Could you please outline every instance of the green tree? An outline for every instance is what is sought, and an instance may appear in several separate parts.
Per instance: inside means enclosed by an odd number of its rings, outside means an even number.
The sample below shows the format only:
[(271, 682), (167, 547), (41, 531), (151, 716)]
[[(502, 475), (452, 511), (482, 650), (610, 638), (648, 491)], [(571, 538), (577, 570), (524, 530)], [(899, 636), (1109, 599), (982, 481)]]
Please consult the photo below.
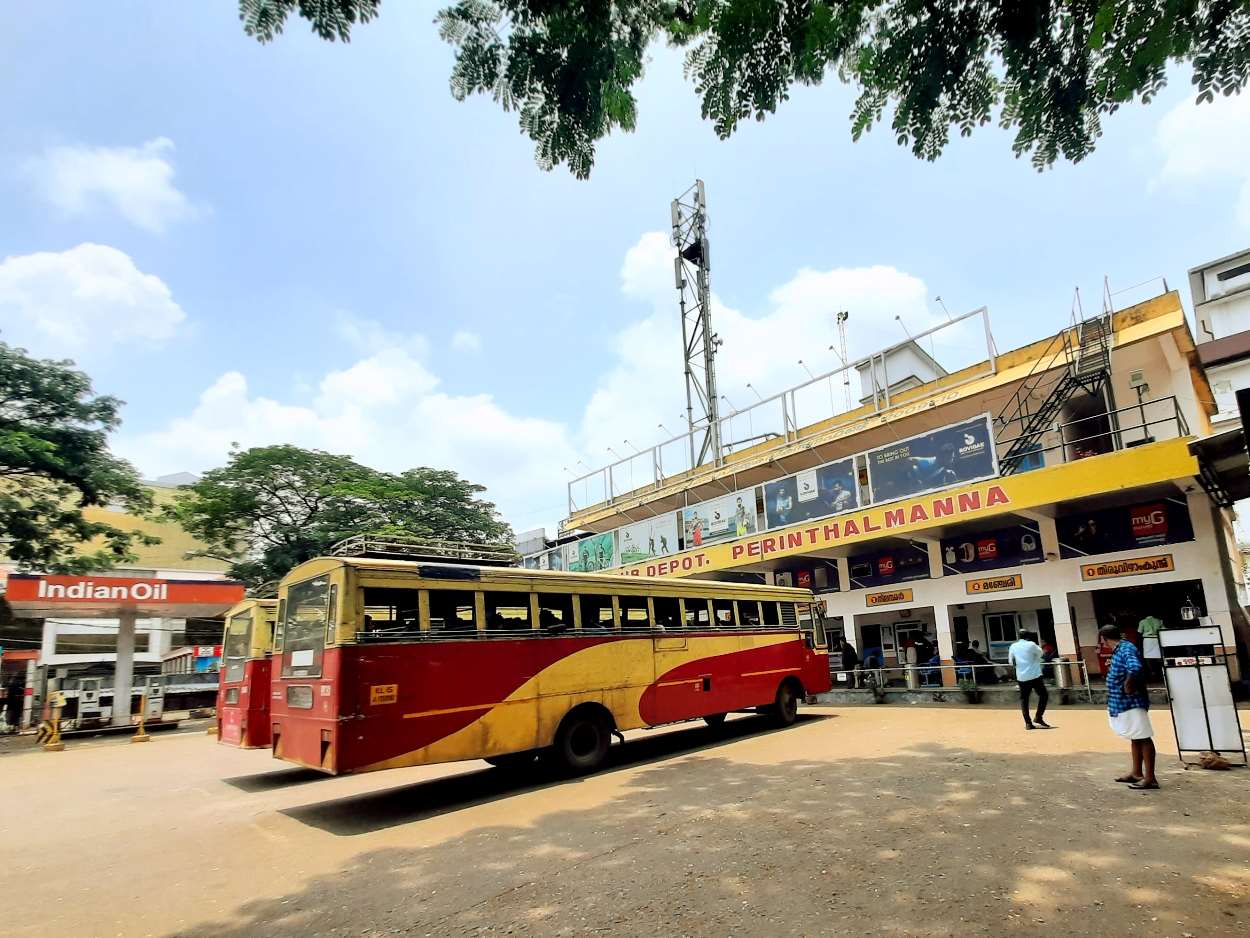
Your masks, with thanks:
[[(450, 89), (458, 100), (479, 92), (519, 115), (520, 128), (535, 142), (538, 163), (546, 169), (565, 162), (578, 177), (589, 176), (597, 142), (615, 129), (633, 131), (637, 115), (633, 86), (642, 78), (647, 47), (658, 40), (686, 49), (685, 69), (717, 134), (726, 139), (747, 118), (762, 120), (787, 99), (794, 85), (818, 85), (831, 75), (859, 92), (849, 119), (854, 139), (888, 116), (895, 138), (920, 158), (935, 160), (955, 130), (964, 135), (993, 120), (1016, 133), (1012, 149), (1043, 169), (1062, 157), (1077, 162), (1093, 151), (1103, 116), (1137, 99), (1145, 104), (1165, 86), (1169, 66), (1190, 65), (1199, 103), (1240, 91), (1250, 76), (1250, 0), (1080, 0), (1036, 2), (1001, 0), (645, 0), (459, 0), (436, 15), (441, 36), (456, 49)], [(295, 11), (324, 39), (348, 41), (353, 27), (377, 17), (381, 0), (240, 0), (240, 15), (247, 33), (263, 41), (272, 40)]]
[(390, 533), (504, 544), (511, 541), (511, 529), (499, 519), (493, 505), (475, 497), (485, 489), (460, 478), (453, 472), (418, 467), (397, 475), (371, 470), (348, 457), (286, 445), (234, 450), (226, 465), (205, 474), (199, 482), (183, 487), (166, 514), (207, 546), (203, 554), (231, 563), (231, 575), (253, 586), (280, 578), (295, 565), (321, 555), (338, 540), (359, 533)]
[(34, 359), (23, 350), (0, 342), (0, 551), (22, 567), (62, 573), (75, 573), (105, 569), (134, 558), (132, 546), (159, 542), (156, 538), (84, 518), (83, 508), (117, 504), (140, 516), (152, 509), (152, 497), (130, 465), (108, 453), (107, 435), (119, 425), (120, 400), (109, 396), (93, 396), (90, 379), (70, 362)]

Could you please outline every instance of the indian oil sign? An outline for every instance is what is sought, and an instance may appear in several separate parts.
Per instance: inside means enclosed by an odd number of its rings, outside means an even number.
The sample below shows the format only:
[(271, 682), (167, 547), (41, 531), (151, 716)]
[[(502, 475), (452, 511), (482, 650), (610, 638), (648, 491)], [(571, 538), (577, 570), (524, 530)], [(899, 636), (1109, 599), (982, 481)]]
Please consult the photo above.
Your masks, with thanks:
[(225, 580), (172, 580), (157, 578), (135, 578), (104, 576), (38, 575), (13, 574), (8, 578), (6, 597), (11, 604), (83, 606), (161, 606), (233, 604), (243, 598), (242, 584)]

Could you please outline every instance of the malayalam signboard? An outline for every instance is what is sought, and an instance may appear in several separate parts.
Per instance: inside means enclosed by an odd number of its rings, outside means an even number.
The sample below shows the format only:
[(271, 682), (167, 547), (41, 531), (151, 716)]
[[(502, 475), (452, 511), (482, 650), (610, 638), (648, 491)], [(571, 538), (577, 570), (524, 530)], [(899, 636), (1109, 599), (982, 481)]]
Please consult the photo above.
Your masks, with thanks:
[(706, 501), (682, 510), (684, 544), (687, 549), (697, 548), (742, 537), (756, 532), (756, 488), (750, 488)]
[(1084, 581), (1116, 577), (1140, 575), (1161, 572), (1169, 572), (1175, 569), (1172, 554), (1081, 564), (1081, 576)]
[(979, 595), (984, 593), (1019, 590), (1023, 588), (1022, 576), (1017, 574), (1003, 576), (974, 579), (966, 581), (965, 586), (967, 595)]
[(989, 413), (978, 417), (870, 450), (866, 455), (872, 501), (878, 503), (914, 496), (943, 488), (990, 478), (997, 475), (996, 457)]
[(764, 497), (766, 528), (774, 528), (815, 518), (824, 517), (855, 509), (859, 506), (854, 476), (854, 458), (847, 458), (801, 472), (764, 485)]
[(625, 564), (637, 563), (677, 553), (680, 549), (679, 538), (679, 526), (676, 513), (667, 513), (638, 522), (618, 529), (618, 547), (620, 563)]

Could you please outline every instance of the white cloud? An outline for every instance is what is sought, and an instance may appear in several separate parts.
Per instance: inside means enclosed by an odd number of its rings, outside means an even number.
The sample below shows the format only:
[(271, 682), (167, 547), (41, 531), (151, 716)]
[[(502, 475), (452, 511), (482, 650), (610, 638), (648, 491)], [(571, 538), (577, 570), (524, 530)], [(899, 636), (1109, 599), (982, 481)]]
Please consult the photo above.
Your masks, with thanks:
[[(657, 423), (679, 431), (684, 399), (680, 326), (672, 280), (672, 249), (663, 233), (647, 233), (627, 252), (620, 275), (623, 294), (646, 304), (645, 314), (615, 336), (611, 360), (591, 387), (583, 414), (572, 424), (512, 413), (487, 394), (452, 395), (441, 390), (428, 342), (421, 336), (397, 334), (366, 320), (342, 316), (337, 327), (352, 358), (325, 375), (295, 401), (279, 401), (252, 393), (243, 374), (228, 371), (203, 393), (193, 411), (155, 432), (123, 437), (118, 448), (150, 477), (184, 469), (200, 471), (222, 463), (232, 442), (247, 446), (284, 442), (349, 454), (366, 464), (393, 471), (419, 465), (451, 468), (484, 485), (517, 531), (545, 524), (550, 530), (565, 513), (565, 467), (576, 468), (579, 460), (597, 468), (612, 460), (606, 448), (627, 453), (626, 438), (641, 449), (663, 437)], [(888, 266), (802, 271), (770, 293), (766, 310), (752, 316), (714, 299), (714, 325), (723, 340), (717, 367), (722, 390), (740, 408), (754, 399), (747, 381), (767, 397), (804, 379), (800, 356), (817, 372), (834, 368), (835, 314), (840, 309), (851, 310), (851, 355), (862, 355), (905, 338), (896, 315), (915, 333), (936, 321), (925, 305), (927, 290), (921, 280)], [(800, 421), (807, 422), (829, 416), (829, 388), (823, 385), (801, 400)], [(765, 419), (754, 415), (737, 419), (731, 433), (737, 438), (768, 430)], [(649, 460), (639, 459), (637, 480), (622, 472), (617, 485), (642, 484)]]
[(466, 330), (458, 330), (453, 335), (451, 341), (452, 348), (457, 351), (468, 352), (480, 352), (482, 345), (481, 337), (477, 333)]
[(1154, 141), (1162, 159), (1161, 166), (1151, 182), (1151, 187), (1188, 191), (1200, 186), (1223, 187), (1230, 184), (1235, 193), (1234, 214), (1241, 227), (1250, 228), (1250, 95), (1235, 95), (1228, 97), (1218, 97), (1209, 104), (1196, 105), (1189, 101), (1179, 104), (1164, 115), (1156, 129)]
[(163, 232), (170, 223), (194, 217), (199, 212), (174, 184), (173, 141), (160, 136), (135, 147), (92, 147), (81, 145), (51, 147), (25, 164), (26, 171), (44, 197), (67, 216), (87, 215), (104, 208), (111, 209), (136, 226), (157, 233)]
[(110, 246), (86, 243), (62, 252), (44, 252), (6, 257), (0, 264), (0, 326), (7, 341), (30, 348), (36, 354), (59, 357), (90, 358), (119, 345), (158, 347), (172, 337), (186, 317), (161, 278), (141, 272), (127, 254)]

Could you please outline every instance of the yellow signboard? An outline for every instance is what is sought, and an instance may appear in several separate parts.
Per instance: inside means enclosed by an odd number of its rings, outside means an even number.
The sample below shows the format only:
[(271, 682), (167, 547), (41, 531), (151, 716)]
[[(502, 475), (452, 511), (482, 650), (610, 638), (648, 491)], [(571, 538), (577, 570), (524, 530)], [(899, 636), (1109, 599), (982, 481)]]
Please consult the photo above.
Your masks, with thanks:
[(1019, 573), (1010, 575), (975, 579), (966, 581), (965, 585), (968, 596), (992, 592), (1017, 590), (1022, 588), (1022, 577)]
[(776, 559), (902, 535), (1059, 502), (1162, 481), (1193, 477), (1197, 471), (1196, 461), (1188, 451), (1187, 439), (1175, 439), (973, 484), (914, 498), (872, 506), (831, 518), (804, 523), (708, 547), (696, 548), (667, 558), (623, 567), (618, 572), (624, 575), (682, 577), (753, 564), (765, 559)]
[(867, 594), (865, 598), (867, 606), (871, 607), (901, 603), (913, 601), (913, 590), (909, 588)]
[(1175, 569), (1172, 555), (1167, 554), (1146, 557), (1081, 564), (1081, 576), (1084, 581), (1171, 571)]
[(397, 702), (397, 692), (398, 688), (397, 684), (386, 684), (382, 685), (371, 685), (370, 690), (370, 705), (376, 705), (392, 704)]

